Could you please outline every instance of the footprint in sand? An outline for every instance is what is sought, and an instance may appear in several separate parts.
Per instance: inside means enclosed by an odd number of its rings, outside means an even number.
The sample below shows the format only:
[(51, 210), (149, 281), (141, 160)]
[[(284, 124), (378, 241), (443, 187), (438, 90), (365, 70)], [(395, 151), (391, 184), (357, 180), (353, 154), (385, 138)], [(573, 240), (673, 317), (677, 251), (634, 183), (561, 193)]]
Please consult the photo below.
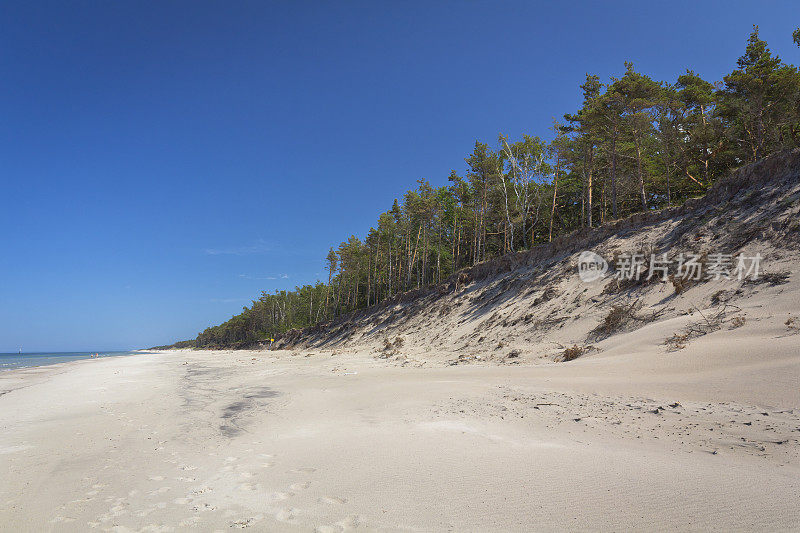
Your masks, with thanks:
[(282, 522), (286, 522), (291, 521), (295, 519), (297, 514), (297, 510), (292, 508), (288, 509), (283, 509), (279, 511), (274, 515), (277, 520)]
[(212, 512), (217, 510), (216, 506), (211, 505), (207, 503), (202, 503), (204, 504), (197, 505), (192, 507), (191, 509), (195, 512), (212, 511)]
[(304, 467), (303, 468), (299, 468), (290, 470), (290, 473), (298, 473), (307, 474), (311, 473), (316, 472), (316, 468)]
[(290, 486), (290, 490), (295, 491), (299, 491), (307, 489), (310, 485), (310, 482), (298, 482), (300, 483), (295, 483)]
[(254, 518), (244, 518), (246, 519), (242, 519), (232, 522), (230, 525), (231, 528), (244, 528), (248, 527), (254, 522)]
[(351, 515), (336, 523), (336, 525), (341, 527), (344, 530), (354, 529), (360, 527), (363, 522), (361, 518), (357, 515)]
[(342, 532), (357, 528), (362, 524), (361, 518), (356, 515), (351, 515), (333, 525), (323, 525), (315, 528), (315, 533), (331, 533)]

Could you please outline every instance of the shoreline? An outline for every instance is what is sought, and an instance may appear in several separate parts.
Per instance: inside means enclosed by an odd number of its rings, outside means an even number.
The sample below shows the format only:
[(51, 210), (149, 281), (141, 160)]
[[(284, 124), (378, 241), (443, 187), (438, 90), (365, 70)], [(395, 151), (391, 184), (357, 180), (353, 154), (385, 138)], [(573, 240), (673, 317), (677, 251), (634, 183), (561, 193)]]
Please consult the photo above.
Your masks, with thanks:
[[(800, 527), (800, 513), (793, 504), (800, 496), (800, 456), (796, 428), (800, 426), (800, 410), (731, 401), (731, 392), (710, 392), (704, 400), (690, 399), (689, 386), (673, 386), (672, 377), (631, 370), (625, 360), (598, 357), (571, 365), (399, 367), (362, 352), (198, 351), (185, 350), (109, 358), (102, 364), (66, 363), (2, 373), (20, 385), (0, 397), (0, 466), (11, 475), (0, 491), (0, 524), (9, 529), (67, 531), (220, 529), (243, 527), (281, 531), (409, 530), (455, 530), (590, 529), (601, 523), (612, 529), (647, 529), (658, 523), (686, 530), (793, 529)], [(700, 373), (696, 378), (708, 386), (733, 373), (718, 368), (719, 376)]]
[[(97, 359), (80, 359), (55, 363), (21, 367), (0, 371), (0, 396), (14, 391), (24, 386), (25, 380), (32, 380), (36, 378), (46, 379), (52, 375), (57, 375), (68, 371), (73, 368), (79, 368), (80, 366), (89, 362), (96, 362), (100, 359), (113, 359), (131, 356), (117, 355), (119, 356), (108, 356)], [(13, 384), (22, 383), (15, 387), (8, 388), (7, 382)]]
[[(96, 360), (122, 357), (126, 357), (154, 352), (146, 350), (131, 350), (117, 353), (115, 352), (98, 352), (101, 353), (109, 353), (109, 355), (102, 355), (96, 358), (93, 357), (83, 356), (71, 360), (16, 367), (4, 369), (0, 368), (0, 375), (4, 375), (5, 373), (34, 368), (41, 368), (66, 364), (84, 361), (96, 361)], [(62, 354), (79, 353), (91, 353), (89, 352), (36, 352), (36, 354), (45, 357), (70, 357)], [(23, 353), (19, 355), (15, 354), (2, 354), (16, 356), (20, 358), (25, 358), (27, 354), (29, 359), (34, 359), (29, 354)]]

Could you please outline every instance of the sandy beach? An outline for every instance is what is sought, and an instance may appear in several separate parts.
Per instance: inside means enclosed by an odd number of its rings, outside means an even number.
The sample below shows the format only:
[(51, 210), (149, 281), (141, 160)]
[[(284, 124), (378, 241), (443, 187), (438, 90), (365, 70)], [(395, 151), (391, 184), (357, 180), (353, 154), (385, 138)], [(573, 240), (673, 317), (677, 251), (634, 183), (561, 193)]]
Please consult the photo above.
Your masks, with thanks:
[(800, 532), (800, 80), (798, 2), (736, 2), (677, 5), (600, 3), (486, 2), (34, 2), (3, 2), (0, 35), (4, 88), (2, 101), (3, 247), (0, 275), (0, 533), (249, 531), (268, 532)]
[(238, 527), (272, 531), (338, 531), (353, 530), (417, 531), (626, 530), (790, 530), (800, 528), (800, 416), (797, 385), (798, 360), (787, 348), (793, 339), (773, 339), (774, 355), (754, 364), (734, 360), (719, 366), (712, 344), (698, 348), (710, 353), (699, 369), (692, 351), (673, 356), (666, 372), (657, 355), (641, 356), (635, 364), (622, 356), (596, 357), (561, 365), (398, 367), (360, 352), (252, 352), (172, 351), (17, 370), (0, 374), (0, 466), (5, 473), (0, 489), (0, 524), (9, 531), (138, 531), (225, 530)]
[[(797, 180), (781, 182), (757, 218), (774, 241), (750, 242), (748, 254), (763, 253), (767, 265), (761, 279), (711, 279), (680, 289), (667, 281), (624, 288), (614, 279), (594, 284), (581, 281), (572, 248), (531, 253), (480, 264), (465, 273), (466, 281), (407, 295), (305, 332), (293, 330), (277, 339), (272, 350), (167, 350), (0, 372), (0, 529), (12, 531), (224, 531), (234, 527), (265, 531), (561, 531), (565, 530), (784, 531), (800, 529), (800, 339), (798, 255), (793, 246), (780, 247), (793, 233), (769, 233), (796, 219), (795, 204)], [(631, 249), (633, 238), (656, 242), (665, 235), (711, 244), (737, 235), (712, 231), (713, 217), (696, 229), (677, 215), (637, 229), (632, 238), (618, 228), (601, 239), (604, 249)]]

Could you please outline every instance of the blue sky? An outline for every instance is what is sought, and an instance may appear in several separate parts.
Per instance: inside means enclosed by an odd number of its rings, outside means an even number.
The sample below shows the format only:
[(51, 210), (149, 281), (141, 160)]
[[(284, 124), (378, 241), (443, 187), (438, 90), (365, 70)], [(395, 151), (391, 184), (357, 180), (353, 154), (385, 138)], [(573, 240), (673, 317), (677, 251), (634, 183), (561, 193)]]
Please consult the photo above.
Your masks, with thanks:
[(323, 259), (328, 249), (353, 234), (362, 237), (380, 213), (421, 177), (442, 185), (452, 167), (460, 171), (475, 139), (494, 142), (499, 131), (515, 137), (525, 133), (547, 136), (552, 118), (575, 110), (586, 71), (607, 77), (622, 74), (625, 59), (655, 78), (672, 81), (688, 67), (715, 81), (733, 68), (754, 22), (761, 26), (761, 34), (786, 61), (799, 63), (790, 33), (800, 21), (797, 2), (597, 2), (539, 4), (532, 2), (95, 2), (4, 1), (0, 6), (0, 235), (0, 351), (96, 350), (144, 347), (190, 337), (236, 313), (262, 290), (289, 288), (324, 277)]

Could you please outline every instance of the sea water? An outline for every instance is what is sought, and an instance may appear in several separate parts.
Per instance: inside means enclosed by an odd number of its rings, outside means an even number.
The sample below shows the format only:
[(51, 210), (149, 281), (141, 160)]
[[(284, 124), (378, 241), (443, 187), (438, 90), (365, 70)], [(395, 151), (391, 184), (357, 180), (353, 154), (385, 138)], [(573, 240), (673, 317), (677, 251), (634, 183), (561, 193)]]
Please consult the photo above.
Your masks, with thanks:
[(72, 361), (76, 360), (89, 359), (96, 353), (101, 357), (133, 355), (132, 354), (142, 352), (122, 351), (95, 351), (93, 352), (59, 352), (17, 353), (0, 353), (0, 371), (54, 364)]

